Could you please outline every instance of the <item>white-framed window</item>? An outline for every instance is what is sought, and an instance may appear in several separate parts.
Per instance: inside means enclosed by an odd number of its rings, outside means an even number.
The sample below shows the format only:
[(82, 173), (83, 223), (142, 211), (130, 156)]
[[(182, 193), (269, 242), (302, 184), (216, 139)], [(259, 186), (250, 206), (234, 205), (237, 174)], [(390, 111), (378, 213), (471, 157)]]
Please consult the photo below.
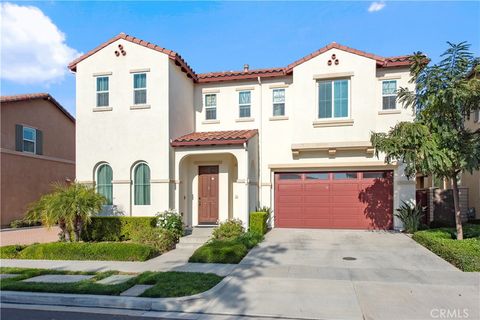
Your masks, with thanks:
[(23, 152), (26, 152), (35, 154), (36, 152), (36, 138), (37, 140), (36, 133), (36, 129), (28, 127), (23, 126)]
[(205, 110), (206, 120), (216, 120), (217, 118), (217, 95), (215, 94), (205, 94), (204, 98), (204, 102)]
[(103, 195), (106, 199), (106, 205), (113, 205), (113, 183), (112, 185), (113, 177), (113, 172), (111, 166), (108, 164), (104, 163), (97, 167), (96, 178), (96, 185), (97, 193)]
[(382, 82), (382, 109), (385, 110), (389, 110), (396, 109), (397, 87), (397, 81), (395, 80), (385, 80), (383, 81)]
[(100, 77), (96, 77), (96, 106), (99, 107), (108, 107), (109, 105), (109, 77), (107, 76), (98, 76)]
[(480, 121), (480, 110), (477, 110), (473, 112), (474, 114), (474, 121), (475, 123), (479, 123)]
[(240, 91), (239, 94), (239, 117), (242, 118), (247, 118), (251, 117), (251, 91)]
[(344, 118), (349, 118), (349, 79), (338, 79), (336, 80), (322, 80), (318, 81), (318, 119)]
[(133, 103), (135, 104), (133, 105), (139, 105), (146, 104), (147, 102), (147, 77), (146, 73), (135, 73), (133, 76), (134, 99)]
[(284, 116), (285, 114), (285, 89), (281, 88), (283, 89), (274, 89), (272, 90), (273, 108), (273, 116)]
[(147, 163), (141, 162), (134, 167), (134, 205), (150, 205), (151, 203), (150, 185), (151, 181), (150, 174), (150, 169)]

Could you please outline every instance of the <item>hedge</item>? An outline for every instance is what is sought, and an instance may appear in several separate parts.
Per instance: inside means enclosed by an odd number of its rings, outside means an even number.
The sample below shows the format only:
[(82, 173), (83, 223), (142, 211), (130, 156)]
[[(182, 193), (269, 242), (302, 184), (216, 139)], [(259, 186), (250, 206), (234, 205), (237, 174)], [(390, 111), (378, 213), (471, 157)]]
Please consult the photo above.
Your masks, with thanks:
[[(480, 271), (480, 238), (476, 237), (462, 240), (458, 240), (452, 239), (452, 233), (454, 229), (446, 228), (439, 229), (433, 229), (415, 232), (412, 238), (416, 241), (447, 261), (451, 263), (463, 271), (476, 272)], [(473, 233), (474, 229), (467, 227), (464, 228), (466, 234)]]
[(267, 221), (269, 216), (269, 212), (251, 212), (250, 214), (249, 229), (250, 232), (257, 233), (262, 235), (266, 233), (267, 231)]
[(121, 261), (144, 261), (154, 257), (159, 254), (158, 250), (148, 245), (133, 243), (104, 242), (100, 243), (75, 242), (55, 242), (51, 243), (35, 244), (26, 247), (14, 246), (0, 247), (0, 258), (56, 260), (98, 260)]
[(260, 233), (247, 232), (232, 240), (216, 240), (214, 239), (197, 249), (190, 258), (188, 262), (209, 263), (216, 263), (235, 264), (239, 263), (248, 252), (252, 248), (262, 241), (264, 237)]
[(233, 240), (213, 240), (197, 249), (194, 253), (189, 259), (189, 262), (208, 263), (217, 263), (234, 264), (239, 263), (248, 251), (247, 247), (243, 243)]
[(147, 231), (155, 227), (157, 223), (157, 217), (135, 217), (113, 216), (101, 217), (92, 217), (91, 221), (82, 233), (82, 240), (87, 241), (123, 241), (130, 240)]

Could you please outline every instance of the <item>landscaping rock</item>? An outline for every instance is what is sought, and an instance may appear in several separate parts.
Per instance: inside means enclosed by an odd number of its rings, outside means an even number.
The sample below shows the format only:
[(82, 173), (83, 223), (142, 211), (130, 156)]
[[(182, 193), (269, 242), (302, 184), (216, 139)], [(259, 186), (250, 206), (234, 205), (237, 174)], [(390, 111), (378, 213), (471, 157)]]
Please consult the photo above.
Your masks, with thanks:
[(154, 286), (152, 285), (134, 285), (134, 286), (125, 291), (120, 294), (122, 296), (128, 296), (135, 297), (139, 296), (148, 289)]
[(130, 279), (135, 277), (137, 275), (113, 275), (98, 281), (95, 283), (106, 285), (114, 285), (122, 283)]
[(19, 276), (19, 274), (0, 274), (0, 280), (11, 278)]
[(38, 276), (23, 280), (23, 282), (31, 282), (52, 283), (73, 283), (92, 278), (95, 275), (40, 275), (42, 276)]

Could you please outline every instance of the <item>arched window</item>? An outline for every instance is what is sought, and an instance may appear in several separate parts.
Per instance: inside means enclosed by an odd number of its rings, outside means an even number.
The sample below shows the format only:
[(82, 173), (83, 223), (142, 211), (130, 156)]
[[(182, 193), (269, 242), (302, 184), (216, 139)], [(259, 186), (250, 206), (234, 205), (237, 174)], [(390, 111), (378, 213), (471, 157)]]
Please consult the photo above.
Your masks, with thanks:
[(134, 205), (150, 205), (150, 171), (149, 166), (145, 163), (140, 163), (135, 167), (134, 172)]
[(105, 197), (107, 200), (106, 205), (113, 205), (113, 190), (112, 183), (113, 175), (112, 168), (107, 164), (103, 164), (98, 167), (97, 172), (97, 192)]

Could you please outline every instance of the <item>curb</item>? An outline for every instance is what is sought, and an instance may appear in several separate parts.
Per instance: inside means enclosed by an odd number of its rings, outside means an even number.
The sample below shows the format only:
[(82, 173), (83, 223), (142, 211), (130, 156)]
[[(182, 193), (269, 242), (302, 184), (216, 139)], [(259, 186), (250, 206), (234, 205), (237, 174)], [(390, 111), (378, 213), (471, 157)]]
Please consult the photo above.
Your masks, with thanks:
[(231, 276), (227, 276), (220, 282), (212, 288), (204, 292), (190, 296), (171, 298), (153, 298), (131, 297), (100, 295), (76, 294), (66, 294), (38, 292), (4, 291), (0, 291), (0, 303), (50, 305), (59, 306), (111, 308), (150, 311), (188, 311), (184, 309), (192, 304), (185, 304), (186, 301), (194, 302), (194, 300), (210, 300), (214, 294), (222, 288), (231, 280)]

